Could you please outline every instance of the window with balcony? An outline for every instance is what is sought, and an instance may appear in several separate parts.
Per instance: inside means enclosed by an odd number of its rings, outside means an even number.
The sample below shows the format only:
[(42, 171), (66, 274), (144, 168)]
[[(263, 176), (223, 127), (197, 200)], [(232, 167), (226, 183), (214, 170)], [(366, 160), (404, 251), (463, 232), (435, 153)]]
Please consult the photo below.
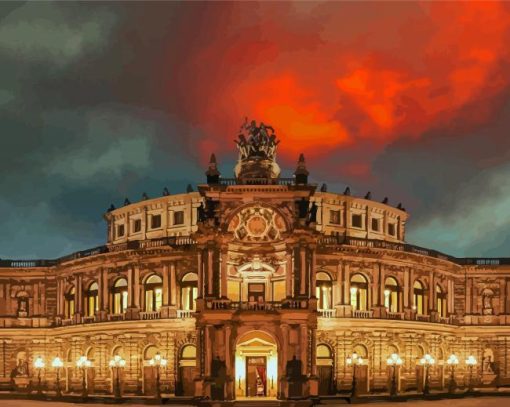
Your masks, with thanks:
[(173, 224), (176, 225), (183, 225), (184, 223), (184, 211), (175, 211), (173, 215)]
[(161, 227), (161, 215), (152, 215), (151, 218), (151, 229), (156, 229)]
[(338, 225), (341, 223), (340, 212), (339, 210), (330, 210), (329, 215), (330, 213), (329, 220), (331, 224), (334, 224)]
[(318, 272), (316, 278), (316, 297), (318, 301), (317, 305), (318, 309), (333, 309), (332, 288), (332, 282), (330, 276), (326, 273), (322, 272)]
[(196, 310), (196, 300), (198, 292), (198, 277), (196, 273), (188, 273), (181, 279), (181, 310), (188, 310), (192, 311)]
[(161, 277), (155, 274), (148, 277), (144, 285), (145, 295), (145, 312), (151, 312), (158, 311), (161, 309), (162, 303), (163, 283)]
[(362, 215), (360, 214), (353, 214), (351, 220), (352, 227), (362, 228)]
[(74, 286), (69, 289), (65, 295), (64, 302), (64, 315), (65, 319), (69, 319), (73, 317), (75, 313), (75, 288)]
[(414, 283), (413, 288), (413, 307), (417, 314), (421, 315), (425, 315), (426, 314), (425, 299), (426, 301), (425, 290), (424, 285), (418, 280), (417, 279)]
[(436, 293), (437, 309), (438, 315), (442, 318), (446, 318), (447, 316), (447, 295), (445, 291), (443, 291), (443, 290), (439, 284), (437, 284), (436, 287)]
[(98, 310), (99, 312), (98, 291), (98, 286), (97, 282), (92, 282), (89, 286), (85, 294), (85, 316), (89, 317), (93, 317)]
[(351, 306), (353, 310), (362, 311), (368, 311), (369, 307), (368, 302), (368, 280), (363, 275), (359, 274), (354, 274), (351, 278), (350, 282), (351, 288), (350, 287), (351, 301)]
[(112, 310), (113, 314), (121, 314), (125, 312), (128, 306), (128, 284), (126, 278), (118, 278), (115, 282), (111, 292), (112, 296)]
[(133, 232), (136, 233), (141, 231), (141, 219), (135, 219), (133, 222)]
[(385, 281), (384, 298), (384, 304), (387, 311), (396, 313), (400, 311), (399, 306), (399, 288), (398, 283), (396, 279), (392, 277), (388, 277)]

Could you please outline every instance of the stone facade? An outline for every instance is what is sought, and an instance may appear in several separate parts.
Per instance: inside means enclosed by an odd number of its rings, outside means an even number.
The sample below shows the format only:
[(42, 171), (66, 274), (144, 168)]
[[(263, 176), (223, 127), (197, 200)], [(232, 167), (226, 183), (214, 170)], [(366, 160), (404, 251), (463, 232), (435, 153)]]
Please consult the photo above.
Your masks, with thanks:
[(50, 365), (55, 356), (64, 360), (60, 384), (65, 391), (80, 392), (83, 376), (75, 361), (82, 355), (93, 361), (86, 378), (90, 393), (113, 393), (113, 372), (108, 363), (117, 354), (126, 360), (121, 379), (123, 394), (155, 394), (155, 369), (148, 361), (158, 352), (169, 362), (161, 370), (161, 391), (168, 394), (231, 399), (264, 394), (272, 398), (307, 397), (350, 389), (353, 369), (345, 361), (354, 351), (366, 361), (357, 371), (359, 392), (386, 391), (390, 375), (386, 360), (394, 352), (405, 361), (398, 371), (399, 390), (422, 390), (425, 372), (418, 362), (427, 352), (438, 361), (429, 371), (432, 388), (446, 388), (450, 372), (445, 360), (454, 353), (461, 362), (456, 370), (457, 384), (465, 386), (469, 372), (463, 362), (471, 354), (479, 361), (473, 376), (479, 385), (510, 385), (510, 263), (505, 259), (460, 259), (405, 243), (406, 210), (369, 199), (329, 192), (308, 182), (308, 172), (302, 156), (293, 178), (280, 178), (269, 149), (263, 154), (244, 149), (236, 169), (236, 179), (221, 179), (213, 156), (207, 174), (207, 183), (188, 193), (147, 199), (109, 210), (105, 215), (108, 228), (106, 245), (53, 260), (0, 260), (0, 387), (23, 389), (23, 382), (37, 380), (33, 362), (39, 355), (47, 362), (41, 377), (47, 389), (55, 388), (56, 372)]

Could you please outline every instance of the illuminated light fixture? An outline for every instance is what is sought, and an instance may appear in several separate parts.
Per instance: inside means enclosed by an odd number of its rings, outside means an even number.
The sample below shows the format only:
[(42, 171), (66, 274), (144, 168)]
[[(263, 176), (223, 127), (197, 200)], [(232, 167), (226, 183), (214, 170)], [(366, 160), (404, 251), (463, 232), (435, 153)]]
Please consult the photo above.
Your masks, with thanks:
[(116, 379), (115, 384), (116, 382), (115, 389), (115, 396), (118, 400), (122, 397), (121, 391), (120, 380), (120, 370), (125, 367), (126, 363), (126, 362), (120, 355), (116, 355), (109, 361), (109, 365), (115, 373)]
[(473, 355), (469, 355), (465, 361), (465, 363), (468, 367), (469, 371), (468, 392), (473, 392), (473, 369), (477, 364), (477, 360)]
[(427, 396), (430, 392), (429, 375), (429, 368), (435, 364), (435, 359), (429, 354), (425, 354), (423, 358), (420, 359), (419, 364), (423, 366), (425, 370), (425, 382), (423, 390), (423, 394)]
[(395, 397), (398, 393), (397, 377), (396, 375), (397, 367), (402, 365), (403, 361), (397, 353), (394, 353), (390, 355), (390, 356), (387, 360), (387, 365), (391, 367), (392, 367), (393, 372), (392, 373), (392, 378), (390, 390), (390, 397)]
[(157, 399), (161, 399), (160, 378), (160, 367), (164, 367), (167, 366), (167, 359), (163, 358), (159, 352), (157, 352), (149, 361), (149, 365), (155, 367), (156, 369), (156, 397)]
[(450, 394), (454, 392), (456, 387), (455, 376), (455, 366), (459, 364), (459, 360), (457, 356), (453, 354), (452, 354), (447, 358), (447, 363), (450, 367), (450, 378), (448, 386), (448, 390)]
[(356, 352), (352, 352), (354, 353), (349, 357), (346, 360), (347, 365), (353, 367), (352, 386), (351, 393), (351, 397), (355, 397), (357, 394), (357, 387), (356, 368), (357, 366), (361, 366), (365, 363), (364, 362), (363, 358), (359, 356)]
[(60, 384), (60, 369), (63, 368), (64, 364), (62, 360), (61, 360), (58, 356), (53, 359), (51, 364), (54, 369), (56, 369), (56, 394), (57, 398), (62, 396)]
[(41, 356), (37, 356), (34, 362), (34, 366), (38, 373), (38, 391), (37, 389), (38, 394), (42, 394), (41, 374), (42, 369), (45, 367), (45, 363), (42, 357)]
[(86, 370), (92, 366), (92, 361), (88, 360), (86, 356), (81, 356), (76, 362), (76, 366), (80, 369), (82, 370), (82, 397), (87, 399), (88, 395), (88, 391), (86, 377)]

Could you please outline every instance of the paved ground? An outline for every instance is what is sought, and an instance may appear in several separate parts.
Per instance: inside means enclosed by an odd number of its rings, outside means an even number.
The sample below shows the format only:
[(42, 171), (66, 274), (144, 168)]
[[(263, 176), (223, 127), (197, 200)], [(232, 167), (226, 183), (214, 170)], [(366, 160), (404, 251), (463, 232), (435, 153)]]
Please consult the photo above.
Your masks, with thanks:
[[(510, 397), (481, 397), (477, 398), (470, 398), (453, 400), (421, 401), (410, 401), (402, 403), (397, 403), (385, 402), (362, 404), (368, 407), (387, 407), (391, 406), (412, 407), (505, 407), (510, 406)], [(15, 400), (0, 400), (0, 407), (39, 407), (66, 406), (66, 405), (79, 407), (104, 406), (112, 407), (112, 404), (100, 404), (92, 403), (88, 404), (47, 402), (41, 401)], [(147, 404), (125, 404), (125, 406), (138, 407), (147, 407)], [(327, 403), (326, 406), (345, 406), (345, 404), (333, 404)], [(190, 405), (182, 405), (172, 404), (173, 407), (187, 407)], [(261, 402), (261, 407), (264, 405)]]

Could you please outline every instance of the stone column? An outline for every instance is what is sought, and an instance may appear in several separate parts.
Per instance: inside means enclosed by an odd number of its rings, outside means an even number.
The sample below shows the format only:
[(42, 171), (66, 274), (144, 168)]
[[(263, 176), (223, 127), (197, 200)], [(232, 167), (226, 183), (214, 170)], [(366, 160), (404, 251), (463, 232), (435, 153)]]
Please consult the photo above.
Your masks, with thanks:
[(316, 257), (315, 247), (311, 247), (310, 250), (311, 261), (310, 264), (310, 284), (311, 290), (310, 295), (311, 299), (316, 297)]
[(177, 307), (177, 288), (176, 267), (176, 263), (175, 261), (170, 264), (170, 301), (169, 305)]
[(227, 254), (228, 254), (227, 250), (222, 250), (221, 253), (221, 272), (220, 270), (221, 278), (221, 298), (225, 298), (224, 299), (228, 298), (227, 287), (228, 276), (227, 273), (228, 269), (227, 258)]
[(139, 265), (135, 265), (134, 268), (134, 301), (133, 303), (135, 308), (140, 308), (140, 269)]
[(234, 398), (235, 380), (235, 373), (233, 370), (232, 363), (234, 358), (235, 352), (231, 352), (230, 345), (231, 329), (231, 325), (225, 325), (225, 359), (227, 380), (226, 385), (226, 396), (225, 394), (227, 400), (231, 400)]
[(207, 253), (207, 277), (208, 285), (207, 294), (209, 297), (213, 296), (213, 271), (214, 273), (213, 266), (213, 256), (214, 252), (213, 252), (212, 248), (208, 248)]
[(58, 279), (56, 280), (57, 284), (57, 288), (56, 293), (57, 296), (56, 300), (57, 316), (61, 316), (62, 314), (62, 310), (63, 296), (61, 295), (62, 289), (62, 284), (60, 279)]
[(343, 281), (344, 283), (342, 268), (340, 263), (337, 263), (336, 270), (336, 284), (334, 284), (333, 291), (333, 306), (335, 307), (343, 304)]
[(203, 283), (204, 282), (203, 275), (203, 274), (202, 253), (200, 249), (197, 255), (197, 265), (198, 285), (198, 290), (197, 294), (198, 298), (202, 298), (204, 296)]
[(205, 366), (204, 368), (205, 376), (208, 377), (211, 375), (212, 349), (212, 347), (210, 331), (211, 326), (210, 325), (206, 325), (204, 329), (205, 331)]
[(301, 324), (300, 327), (300, 357), (302, 364), (302, 374), (306, 376), (309, 372), (308, 371), (308, 360), (307, 355), (308, 357), (308, 328), (306, 324)]
[(287, 299), (292, 297), (293, 285), (292, 272), (293, 274), (292, 250), (289, 254), (289, 251), (286, 256), (286, 295)]
[(103, 303), (103, 307), (102, 311), (104, 311), (104, 318), (106, 321), (106, 315), (109, 311), (110, 313), (109, 296), (109, 291), (110, 287), (108, 285), (108, 271), (103, 268), (102, 271), (101, 277), (103, 282), (102, 286), (103, 288), (100, 294), (103, 298), (102, 305)]
[(306, 254), (305, 247), (300, 247), (300, 295), (302, 296), (306, 295)]
[(75, 277), (75, 318), (76, 322), (81, 322), (79, 320), (82, 313), (83, 301), (82, 275), (80, 274), (76, 274)]
[(134, 271), (132, 266), (129, 266), (128, 269), (127, 277), (128, 283), (128, 308), (132, 308), (134, 303), (134, 288), (133, 290), (134, 284)]
[(167, 263), (164, 263), (163, 266), (162, 276), (163, 282), (163, 287), (162, 306), (166, 308), (169, 304), (169, 298), (170, 290), (174, 287), (170, 288), (169, 279), (169, 267)]

